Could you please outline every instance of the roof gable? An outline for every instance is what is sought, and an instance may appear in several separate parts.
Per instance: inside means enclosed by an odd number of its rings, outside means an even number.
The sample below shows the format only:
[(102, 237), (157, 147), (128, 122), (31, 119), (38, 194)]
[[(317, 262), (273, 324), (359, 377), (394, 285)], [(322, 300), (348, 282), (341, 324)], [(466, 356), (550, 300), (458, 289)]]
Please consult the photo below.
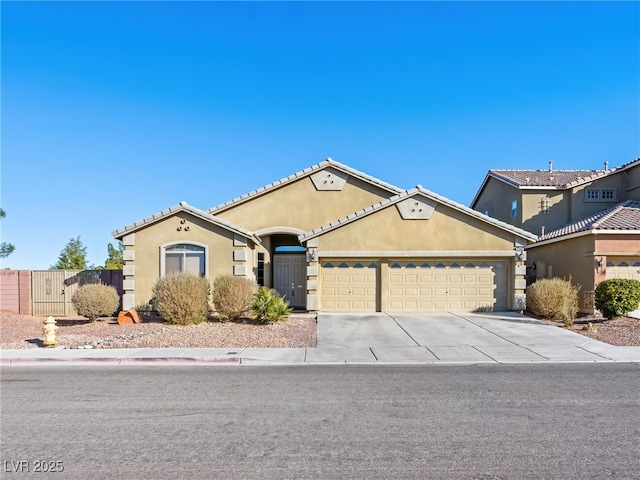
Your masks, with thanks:
[(331, 168), (335, 171), (343, 173), (347, 175), (352, 176), (381, 189), (388, 191), (391, 196), (400, 193), (402, 189), (365, 174), (348, 166), (338, 162), (328, 157), (326, 160), (274, 182), (235, 198), (222, 204), (210, 208), (208, 212), (214, 214), (220, 212), (249, 200), (266, 194), (276, 189), (305, 177), (311, 176), (325, 169)]
[(514, 234), (530, 241), (535, 241), (538, 237), (534, 234), (504, 222), (495, 219), (423, 188), (419, 185), (409, 190), (405, 190), (394, 196), (341, 218), (335, 221), (299, 235), (298, 238), (301, 242), (305, 242), (311, 239), (322, 235), (327, 232), (345, 225), (381, 210), (389, 206), (398, 204), (413, 197), (421, 197), (427, 200), (426, 205), (428, 210), (430, 205), (437, 204), (442, 204), (479, 220), (493, 226)]
[(251, 232), (244, 228), (223, 220), (214, 216), (209, 213), (196, 208), (183, 201), (176, 205), (168, 208), (136, 222), (111, 232), (114, 238), (119, 239), (126, 235), (153, 224), (181, 212), (187, 212), (207, 222), (225, 229), (251, 240), (257, 244), (261, 243), (260, 239)]

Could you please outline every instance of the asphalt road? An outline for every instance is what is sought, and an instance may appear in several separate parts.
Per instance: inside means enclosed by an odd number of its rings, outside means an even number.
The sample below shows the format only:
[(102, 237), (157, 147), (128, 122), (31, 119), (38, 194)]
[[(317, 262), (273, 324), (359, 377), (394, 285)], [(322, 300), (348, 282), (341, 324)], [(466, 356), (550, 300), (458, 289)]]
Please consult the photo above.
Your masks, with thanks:
[(163, 366), (123, 367), (4, 367), (0, 372), (1, 425), (0, 478), (7, 479), (223, 479), (567, 479), (640, 478), (640, 365), (622, 364), (517, 365), (398, 367), (350, 366), (251, 367)]

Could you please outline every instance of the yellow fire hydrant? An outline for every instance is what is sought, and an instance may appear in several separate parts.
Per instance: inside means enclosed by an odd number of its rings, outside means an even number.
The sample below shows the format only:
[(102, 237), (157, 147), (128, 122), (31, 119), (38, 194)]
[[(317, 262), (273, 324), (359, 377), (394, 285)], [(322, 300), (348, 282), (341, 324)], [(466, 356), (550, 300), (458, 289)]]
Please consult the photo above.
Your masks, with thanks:
[(54, 317), (50, 316), (45, 320), (43, 329), (45, 336), (43, 344), (45, 346), (55, 346), (58, 342), (56, 341), (55, 334), (58, 328), (55, 321)]

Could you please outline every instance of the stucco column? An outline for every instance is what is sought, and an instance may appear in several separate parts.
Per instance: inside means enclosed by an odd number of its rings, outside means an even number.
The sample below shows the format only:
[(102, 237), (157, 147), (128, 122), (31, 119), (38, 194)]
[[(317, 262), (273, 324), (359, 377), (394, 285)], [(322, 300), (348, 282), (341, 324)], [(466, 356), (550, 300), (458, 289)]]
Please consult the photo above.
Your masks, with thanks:
[(379, 306), (381, 312), (387, 312), (389, 309), (389, 262), (385, 257), (380, 260), (380, 271), (378, 280), (379, 284), (378, 286), (379, 290), (380, 305)]

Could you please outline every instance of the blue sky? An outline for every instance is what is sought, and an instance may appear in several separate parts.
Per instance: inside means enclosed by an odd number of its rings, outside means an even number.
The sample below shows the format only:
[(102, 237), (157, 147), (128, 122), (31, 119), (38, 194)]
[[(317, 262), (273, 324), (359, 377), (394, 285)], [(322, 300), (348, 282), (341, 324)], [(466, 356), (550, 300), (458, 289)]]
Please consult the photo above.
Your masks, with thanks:
[(104, 264), (112, 231), (182, 201), (206, 209), (322, 161), (327, 156), (401, 188), (419, 185), (468, 206), (489, 168), (546, 168), (550, 159), (557, 169), (601, 169), (605, 160), (614, 167), (640, 157), (640, 3), (634, 2), (95, 2), (1, 2), (1, 206), (8, 216), (0, 222), (2, 240), (14, 244), (17, 250), (0, 264), (3, 268), (48, 269), (71, 237), (81, 236), (91, 264)]

